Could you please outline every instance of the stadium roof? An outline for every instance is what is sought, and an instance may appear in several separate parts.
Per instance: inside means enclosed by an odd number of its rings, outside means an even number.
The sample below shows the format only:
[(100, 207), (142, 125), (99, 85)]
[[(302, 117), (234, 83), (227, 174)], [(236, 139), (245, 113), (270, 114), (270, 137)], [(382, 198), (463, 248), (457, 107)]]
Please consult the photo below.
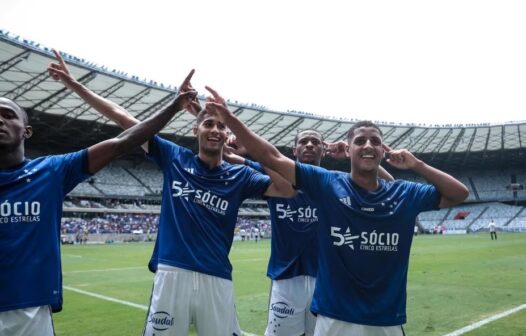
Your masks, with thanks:
[[(87, 146), (120, 132), (114, 124), (86, 105), (82, 100), (49, 77), (46, 70), (47, 66), (54, 58), (51, 50), (39, 44), (0, 30), (0, 95), (15, 100), (29, 112), (36, 135), (29, 145), (41, 150), (65, 151)], [(394, 148), (405, 148), (437, 166), (452, 169), (476, 168), (482, 165), (495, 168), (504, 167), (524, 167), (526, 156), (526, 122), (498, 124), (442, 125), (413, 125), (378, 122), (384, 134), (384, 141)], [(176, 86), (162, 84), (101, 66), (71, 55), (65, 55), (65, 59), (69, 64), (72, 75), (95, 92), (119, 104), (141, 121), (167, 105), (176, 93)], [(258, 134), (289, 153), (294, 137), (298, 130), (315, 129), (322, 133), (328, 142), (345, 139), (347, 130), (357, 121), (352, 119), (333, 118), (304, 113), (271, 111), (256, 105), (245, 105), (229, 101), (229, 108), (248, 126)], [(190, 113), (179, 113), (163, 131), (165, 135), (189, 147), (193, 141), (192, 128), (195, 119)]]

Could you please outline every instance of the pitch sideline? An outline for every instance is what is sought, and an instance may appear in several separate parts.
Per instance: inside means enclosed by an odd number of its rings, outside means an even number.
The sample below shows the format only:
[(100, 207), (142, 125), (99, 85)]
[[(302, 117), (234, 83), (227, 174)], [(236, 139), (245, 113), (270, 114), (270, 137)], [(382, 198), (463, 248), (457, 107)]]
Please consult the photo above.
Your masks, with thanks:
[(506, 311), (489, 317), (480, 321), (474, 323), (445, 335), (443, 336), (457, 336), (462, 335), (468, 332), (478, 328), (484, 325), (517, 312), (521, 310), (526, 308), (526, 304), (523, 304), (516, 307)]

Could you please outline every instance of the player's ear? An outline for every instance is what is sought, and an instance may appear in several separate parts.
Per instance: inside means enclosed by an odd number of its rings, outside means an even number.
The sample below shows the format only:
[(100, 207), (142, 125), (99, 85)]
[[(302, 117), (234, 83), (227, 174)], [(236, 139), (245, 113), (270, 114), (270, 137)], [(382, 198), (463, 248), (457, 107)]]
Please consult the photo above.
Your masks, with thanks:
[(30, 139), (33, 134), (33, 130), (31, 126), (25, 126), (25, 130), (23, 135), (24, 139)]
[(198, 135), (197, 134), (198, 127), (197, 126), (193, 126), (192, 130), (194, 135)]

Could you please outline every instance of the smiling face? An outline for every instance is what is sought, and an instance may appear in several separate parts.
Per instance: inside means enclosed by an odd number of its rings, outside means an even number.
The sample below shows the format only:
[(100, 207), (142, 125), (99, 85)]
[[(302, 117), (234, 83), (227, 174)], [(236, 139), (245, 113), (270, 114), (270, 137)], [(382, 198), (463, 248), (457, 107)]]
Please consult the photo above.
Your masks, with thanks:
[(380, 163), (384, 156), (384, 150), (382, 146), (383, 141), (381, 132), (375, 126), (364, 126), (356, 128), (348, 137), (349, 144), (349, 149), (348, 149), (351, 160), (352, 171), (361, 172), (369, 172), (378, 170)]
[(299, 162), (311, 164), (319, 166), (324, 153), (323, 140), (322, 136), (317, 131), (304, 131), (299, 133), (296, 137), (295, 147), (293, 149), (293, 153)]
[(0, 147), (4, 148), (8, 151), (21, 147), (23, 144), (24, 139), (28, 138), (32, 135), (32, 131), (31, 127), (27, 125), (27, 115), (24, 110), (11, 100), (2, 97), (0, 100)]
[(227, 127), (216, 117), (205, 114), (202, 119), (198, 117), (199, 124), (194, 127), (193, 131), (198, 140), (199, 146), (199, 151), (208, 156), (221, 156), (222, 154), (223, 146), (227, 138)]

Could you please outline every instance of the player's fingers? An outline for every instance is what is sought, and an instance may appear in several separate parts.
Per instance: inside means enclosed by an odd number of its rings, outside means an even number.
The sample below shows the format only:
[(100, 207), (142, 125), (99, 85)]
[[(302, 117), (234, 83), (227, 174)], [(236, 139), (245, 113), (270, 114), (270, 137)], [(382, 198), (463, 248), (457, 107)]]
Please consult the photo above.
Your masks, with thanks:
[(181, 86), (182, 88), (186, 88), (191, 89), (191, 87), (189, 87), (189, 84), (192, 77), (195, 72), (195, 69), (192, 69), (186, 77)]
[(208, 86), (205, 86), (205, 89), (211, 93), (214, 98), (219, 99), (220, 97), (220, 96), (217, 91), (212, 88)]
[(382, 146), (385, 151), (390, 152), (393, 150), (385, 143), (383, 143)]
[(67, 69), (67, 66), (63, 58), (60, 53), (61, 52), (55, 49), (52, 49), (55, 55), (61, 66), (65, 69)]

